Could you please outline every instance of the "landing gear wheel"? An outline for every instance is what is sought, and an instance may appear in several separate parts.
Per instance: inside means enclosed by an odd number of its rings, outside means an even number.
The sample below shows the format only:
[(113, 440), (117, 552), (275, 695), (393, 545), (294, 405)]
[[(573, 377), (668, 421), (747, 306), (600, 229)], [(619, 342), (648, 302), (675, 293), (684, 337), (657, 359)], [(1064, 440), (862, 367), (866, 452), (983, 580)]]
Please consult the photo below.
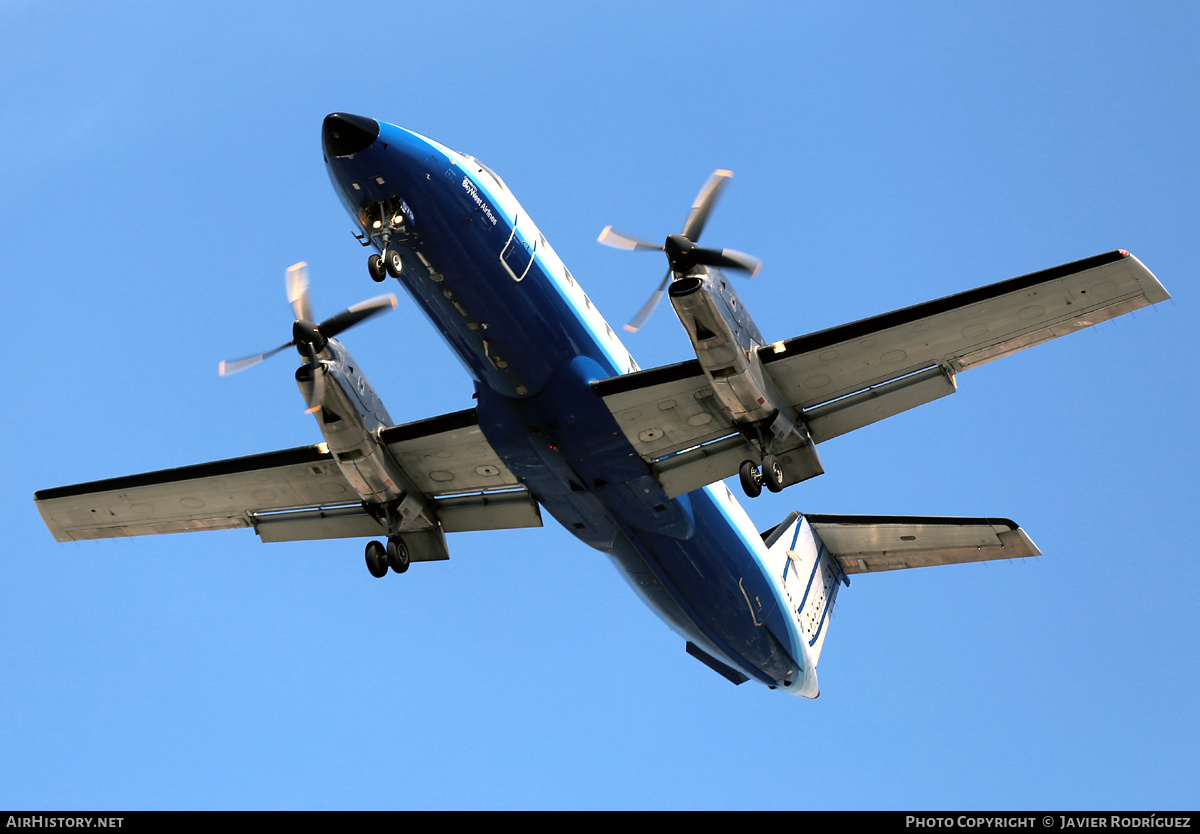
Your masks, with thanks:
[(408, 549), (406, 545), (400, 536), (393, 536), (388, 539), (386, 550), (386, 556), (387, 564), (397, 573), (403, 573), (407, 571), (410, 565), (410, 557)]
[(372, 576), (376, 578), (381, 578), (386, 575), (388, 568), (387, 555), (383, 546), (379, 541), (373, 540), (366, 545), (365, 552), (367, 567)]
[(389, 249), (384, 251), (382, 258), (387, 273), (394, 278), (399, 278), (402, 272), (403, 264), (399, 251)]
[(372, 279), (377, 283), (385, 280), (387, 274), (383, 259), (377, 254), (371, 254), (368, 259), (368, 269)]
[(784, 474), (781, 466), (777, 459), (771, 457), (764, 463), (762, 475), (762, 479), (765, 483), (768, 489), (773, 493), (777, 493), (782, 491), (784, 487)]
[(762, 474), (756, 464), (752, 461), (746, 460), (741, 465), (739, 469), (739, 476), (742, 487), (746, 495), (751, 498), (757, 497), (761, 494), (762, 488)]

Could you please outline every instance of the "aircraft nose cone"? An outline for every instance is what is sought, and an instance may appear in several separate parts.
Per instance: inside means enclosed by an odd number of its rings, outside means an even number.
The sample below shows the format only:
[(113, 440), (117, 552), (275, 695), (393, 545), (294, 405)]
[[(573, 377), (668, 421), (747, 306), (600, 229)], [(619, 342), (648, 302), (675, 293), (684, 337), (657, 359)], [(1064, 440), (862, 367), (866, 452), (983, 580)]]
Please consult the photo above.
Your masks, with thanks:
[(377, 121), (366, 117), (343, 113), (332, 113), (325, 117), (322, 130), (322, 139), (324, 148), (327, 154), (340, 157), (353, 155), (371, 146), (379, 135), (380, 129)]

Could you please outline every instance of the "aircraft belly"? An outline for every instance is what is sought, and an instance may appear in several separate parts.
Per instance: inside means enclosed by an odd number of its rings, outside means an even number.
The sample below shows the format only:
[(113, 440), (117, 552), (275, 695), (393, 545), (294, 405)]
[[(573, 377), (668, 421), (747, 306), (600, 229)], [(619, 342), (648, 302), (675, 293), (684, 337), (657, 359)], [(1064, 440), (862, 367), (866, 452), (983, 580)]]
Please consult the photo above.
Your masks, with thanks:
[(498, 453), (548, 512), (582, 542), (608, 553), (636, 593), (674, 630), (763, 683), (773, 684), (802, 678), (801, 649), (796, 649), (788, 612), (752, 548), (718, 505), (721, 499), (705, 489), (670, 500), (646, 473), (646, 466), (587, 384), (600, 368), (579, 357), (554, 377), (543, 396), (522, 400), (504, 398), (484, 389), (479, 392), (480, 427)]
[(688, 542), (675, 542), (644, 534), (640, 538), (650, 555), (649, 561), (659, 569), (664, 580), (690, 613), (739, 665), (760, 672), (755, 677), (768, 677), (771, 683), (800, 680), (803, 676), (803, 650), (796, 644), (788, 610), (782, 603), (774, 582), (716, 505), (719, 499), (707, 488), (690, 494), (697, 523), (696, 535)]

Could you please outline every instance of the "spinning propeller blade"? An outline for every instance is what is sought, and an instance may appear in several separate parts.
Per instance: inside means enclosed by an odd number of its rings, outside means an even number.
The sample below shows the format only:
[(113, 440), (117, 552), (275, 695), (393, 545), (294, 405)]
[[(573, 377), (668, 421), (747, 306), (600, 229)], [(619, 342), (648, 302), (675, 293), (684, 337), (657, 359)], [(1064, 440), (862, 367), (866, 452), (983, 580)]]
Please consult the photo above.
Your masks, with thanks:
[(671, 270), (669, 269), (651, 297), (635, 317), (628, 323), (623, 328), (631, 333), (636, 332), (644, 325), (654, 311), (671, 279)]
[(699, 193), (693, 205), (685, 224), (682, 234), (692, 241), (698, 241), (701, 234), (706, 224), (710, 213), (726, 183), (733, 175), (731, 171), (721, 169), (714, 172)]
[(219, 375), (230, 375), (254, 366), (289, 347), (303, 345), (308, 367), (314, 369), (314, 396), (319, 389), (321, 373), (317, 372), (319, 361), (318, 354), (324, 349), (328, 339), (333, 338), (357, 324), (378, 313), (395, 307), (397, 303), (394, 295), (381, 296), (356, 304), (316, 325), (312, 319), (306, 263), (300, 262), (288, 268), (286, 275), (286, 284), (288, 299), (296, 316), (293, 326), (293, 340), (266, 352), (234, 360), (222, 361), (219, 365)]
[(219, 365), (219, 375), (230, 375), (234, 374), (258, 364), (266, 359), (287, 348), (292, 346), (295, 342), (289, 342), (265, 353), (263, 353), (234, 360), (222, 361)]
[(296, 319), (309, 321), (313, 319), (309, 295), (308, 270), (306, 262), (300, 262), (288, 268), (286, 274), (286, 283), (288, 299), (291, 305)]
[(321, 334), (328, 338), (334, 337), (355, 325), (380, 312), (394, 308), (397, 304), (396, 296), (389, 294), (361, 302), (321, 322), (317, 327)]
[(729, 268), (748, 272), (753, 279), (761, 268), (761, 260), (736, 250), (703, 248), (696, 245), (712, 211), (733, 172), (721, 169), (714, 172), (697, 195), (685, 223), (682, 233), (668, 236), (662, 246), (616, 230), (611, 226), (604, 227), (597, 240), (604, 245), (623, 250), (662, 251), (667, 254), (670, 266), (666, 276), (639, 312), (624, 328), (630, 332), (635, 332), (643, 326), (655, 309), (672, 277), (682, 277), (698, 265)]
[(662, 246), (615, 230), (611, 225), (604, 228), (597, 239), (601, 244), (614, 248), (630, 251), (639, 250), (662, 251)]

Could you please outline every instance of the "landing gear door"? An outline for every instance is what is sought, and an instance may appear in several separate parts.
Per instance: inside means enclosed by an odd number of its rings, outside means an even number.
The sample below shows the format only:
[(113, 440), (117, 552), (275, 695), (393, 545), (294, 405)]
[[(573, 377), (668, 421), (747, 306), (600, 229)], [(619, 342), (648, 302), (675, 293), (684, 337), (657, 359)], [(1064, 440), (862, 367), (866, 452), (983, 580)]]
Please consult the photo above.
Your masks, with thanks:
[(519, 216), (514, 218), (513, 230), (500, 255), (500, 260), (514, 281), (518, 282), (524, 279), (531, 266), (536, 249), (536, 242), (530, 244), (524, 241), (519, 229)]

